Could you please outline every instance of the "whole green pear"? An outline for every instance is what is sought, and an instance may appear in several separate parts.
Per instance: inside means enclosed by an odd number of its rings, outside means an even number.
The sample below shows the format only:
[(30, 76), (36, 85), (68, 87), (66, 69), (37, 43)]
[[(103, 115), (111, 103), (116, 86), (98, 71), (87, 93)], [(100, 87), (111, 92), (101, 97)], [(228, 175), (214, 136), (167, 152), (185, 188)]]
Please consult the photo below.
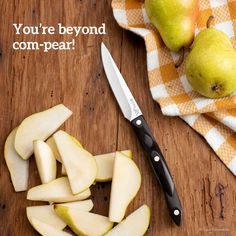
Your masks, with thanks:
[(207, 28), (199, 33), (196, 38), (194, 42), (192, 50), (188, 56), (186, 61), (185, 70), (187, 78), (193, 89), (198, 92), (202, 95), (211, 98), (218, 98), (226, 96), (232, 93), (236, 88), (236, 52), (231, 43), (230, 39), (226, 34), (219, 30), (212, 28)]
[(194, 39), (194, 34), (195, 26), (197, 18), (199, 11), (199, 0), (145, 0), (145, 8), (148, 16), (152, 24), (156, 27), (160, 34), (165, 44), (170, 50), (175, 51), (179, 51), (183, 47), (189, 47)]

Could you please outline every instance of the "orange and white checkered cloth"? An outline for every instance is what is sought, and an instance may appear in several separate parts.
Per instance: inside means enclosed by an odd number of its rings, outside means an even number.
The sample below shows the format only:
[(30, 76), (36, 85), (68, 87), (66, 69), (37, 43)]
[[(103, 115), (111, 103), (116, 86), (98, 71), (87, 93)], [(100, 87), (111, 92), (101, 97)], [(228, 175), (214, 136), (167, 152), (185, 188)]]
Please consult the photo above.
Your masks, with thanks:
[[(168, 50), (163, 43), (157, 31), (151, 24), (146, 13), (143, 0), (112, 0), (113, 13), (116, 20), (121, 27), (130, 31), (144, 38), (147, 52), (147, 64), (149, 83), (152, 96), (160, 105), (163, 114), (171, 116), (179, 116), (194, 129), (203, 136), (225, 165), (236, 175), (236, 137), (235, 133), (236, 129), (236, 94), (225, 98), (217, 99), (209, 99), (204, 97), (193, 91), (184, 74), (184, 62), (177, 70), (174, 65), (178, 59), (179, 55)], [(209, 16), (213, 15), (215, 17), (212, 26), (226, 33), (230, 38), (236, 49), (236, 0), (200, 0), (200, 12), (195, 33), (196, 34), (205, 27)]]

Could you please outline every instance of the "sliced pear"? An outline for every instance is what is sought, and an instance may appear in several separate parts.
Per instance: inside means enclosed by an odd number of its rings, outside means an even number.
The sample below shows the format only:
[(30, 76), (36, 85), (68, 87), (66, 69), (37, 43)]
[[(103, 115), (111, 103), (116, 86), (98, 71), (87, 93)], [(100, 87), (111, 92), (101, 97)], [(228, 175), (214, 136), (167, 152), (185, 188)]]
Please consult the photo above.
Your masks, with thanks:
[(71, 116), (72, 112), (62, 104), (58, 105), (53, 107), (49, 109), (42, 112), (36, 113), (24, 119), (18, 128), (16, 133), (15, 142), (15, 148), (18, 154), (24, 159), (28, 159), (33, 153), (33, 140), (45, 140), (52, 134)]
[[(111, 152), (113, 153), (110, 153), (99, 155), (94, 156), (95, 159), (97, 164), (97, 171), (96, 182), (102, 182), (111, 181), (112, 179), (113, 173), (113, 169), (116, 152)], [(130, 150), (125, 150), (120, 152), (123, 153), (123, 154), (132, 159), (132, 151)]]
[(79, 201), (72, 202), (66, 203), (57, 204), (55, 205), (65, 206), (70, 208), (74, 208), (82, 211), (87, 211), (87, 212), (91, 211), (94, 205), (93, 204), (92, 200), (90, 198), (89, 200)]
[(49, 224), (54, 227), (60, 230), (64, 229), (66, 227), (66, 223), (55, 213), (53, 205), (43, 205), (41, 206), (35, 206), (27, 207), (26, 210), (27, 217), (28, 219), (33, 218), (35, 218), (45, 223)]
[(79, 235), (88, 236), (101, 236), (108, 232), (112, 227), (113, 223), (109, 221), (108, 217), (102, 216), (97, 214), (81, 211), (77, 210), (79, 209), (69, 208), (64, 206), (60, 206), (56, 205), (55, 208), (56, 213), (60, 216), (75, 233)]
[[(115, 156), (115, 152), (110, 153), (104, 154), (94, 156), (95, 159), (97, 164), (97, 171), (96, 182), (105, 182), (110, 181), (112, 180), (113, 172), (113, 168)], [(125, 150), (123, 151), (120, 152), (132, 159), (132, 151), (130, 150)], [(62, 165), (61, 170), (61, 174), (63, 175), (67, 175), (66, 172), (66, 170), (63, 164)]]
[(72, 193), (69, 182), (67, 177), (62, 177), (57, 179), (56, 179), (46, 184), (39, 185), (30, 189), (27, 194), (27, 199), (30, 200), (38, 201), (59, 202), (68, 202), (72, 201), (83, 200), (87, 198), (91, 195), (90, 189), (86, 189), (86, 190), (78, 194), (74, 195)]
[(71, 138), (79, 147), (83, 148), (82, 144), (80, 143), (78, 139), (73, 136), (70, 135)]
[(150, 222), (150, 208), (146, 205), (144, 205), (142, 206), (132, 213), (125, 219), (105, 235), (107, 236), (143, 236), (147, 230)]
[(8, 136), (5, 143), (4, 150), (4, 155), (7, 166), (10, 173), (11, 178), (15, 191), (18, 192), (27, 190), (28, 185), (29, 169), (29, 161), (27, 160), (23, 160), (18, 154), (15, 150), (15, 149), (14, 145), (17, 128), (15, 128)]
[(124, 151), (120, 151), (121, 153), (125, 155), (131, 159), (132, 159), (133, 155), (132, 151), (130, 150), (122, 150)]
[[(80, 147), (83, 148), (82, 144), (73, 136), (70, 136), (75, 143)], [(61, 170), (61, 174), (63, 175), (67, 175), (66, 170), (64, 165), (62, 163)]]
[(44, 221), (39, 220), (36, 218), (29, 218), (29, 220), (31, 224), (37, 232), (38, 232), (43, 236), (72, 236), (72, 234), (65, 232), (54, 227), (48, 224), (43, 222)]
[[(62, 160), (59, 152), (54, 139), (53, 136), (49, 138), (46, 142), (50, 147), (52, 150), (57, 161), (59, 161), (61, 164), (62, 162)], [(82, 147), (81, 143), (75, 138), (76, 137), (70, 136), (73, 141), (80, 147), (82, 148)], [(67, 175), (66, 172), (66, 170), (63, 164), (62, 164), (61, 169), (61, 174), (63, 175)]]
[(134, 161), (119, 152), (116, 152), (115, 160), (114, 164), (112, 184), (111, 188), (111, 192), (109, 212), (109, 217), (110, 221), (115, 222), (120, 222), (123, 218), (125, 214), (127, 207), (132, 200), (136, 195), (141, 185), (141, 175), (139, 170)]
[(56, 179), (56, 175), (57, 169), (56, 160), (53, 153), (48, 144), (43, 141), (39, 140), (33, 142), (35, 158), (37, 166), (41, 181), (44, 184)]
[(88, 152), (84, 149), (78, 146), (65, 131), (57, 131), (53, 136), (55, 140), (56, 144), (65, 167), (72, 191), (73, 195), (79, 193), (90, 187), (93, 183), (96, 177), (97, 171), (97, 167), (96, 162), (93, 156)]
[[(46, 142), (50, 147), (52, 150), (57, 161), (60, 161), (58, 162), (62, 163), (62, 160), (60, 154), (58, 150), (54, 139), (53, 136), (49, 138)], [(81, 147), (83, 146), (81, 144), (75, 137), (71, 136), (70, 136), (73, 141), (78, 145)]]
[(53, 152), (54, 155), (57, 161), (59, 161), (61, 163), (62, 161), (59, 153), (54, 139), (53, 136), (49, 138), (46, 142), (49, 146)]

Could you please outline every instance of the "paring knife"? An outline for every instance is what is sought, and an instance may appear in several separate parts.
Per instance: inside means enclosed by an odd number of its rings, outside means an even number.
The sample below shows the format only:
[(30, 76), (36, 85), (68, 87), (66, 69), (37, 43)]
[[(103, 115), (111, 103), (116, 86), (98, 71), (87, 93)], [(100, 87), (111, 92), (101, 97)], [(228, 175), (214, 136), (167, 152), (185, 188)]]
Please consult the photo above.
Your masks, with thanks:
[(105, 45), (102, 42), (101, 46), (101, 50), (102, 60), (105, 72), (111, 88), (120, 107), (125, 118), (130, 121), (136, 133), (138, 138), (142, 145), (148, 155), (150, 163), (154, 171), (155, 175), (160, 183), (164, 192), (165, 198), (171, 217), (178, 227), (181, 223), (182, 214), (182, 208), (175, 186), (166, 162), (150, 129), (143, 116), (141, 111), (122, 76), (111, 55)]

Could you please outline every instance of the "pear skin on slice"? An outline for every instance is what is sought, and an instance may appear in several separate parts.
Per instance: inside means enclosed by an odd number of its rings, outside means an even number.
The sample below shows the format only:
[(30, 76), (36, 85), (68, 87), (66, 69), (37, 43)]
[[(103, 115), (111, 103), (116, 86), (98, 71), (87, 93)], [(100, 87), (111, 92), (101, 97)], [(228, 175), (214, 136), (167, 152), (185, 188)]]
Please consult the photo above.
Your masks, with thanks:
[(108, 232), (112, 227), (113, 223), (109, 221), (108, 217), (103, 216), (96, 214), (88, 212), (80, 211), (78, 209), (70, 208), (64, 206), (56, 205), (54, 208), (56, 212), (67, 224), (76, 234), (85, 236), (89, 235), (90, 236), (101, 236)]

